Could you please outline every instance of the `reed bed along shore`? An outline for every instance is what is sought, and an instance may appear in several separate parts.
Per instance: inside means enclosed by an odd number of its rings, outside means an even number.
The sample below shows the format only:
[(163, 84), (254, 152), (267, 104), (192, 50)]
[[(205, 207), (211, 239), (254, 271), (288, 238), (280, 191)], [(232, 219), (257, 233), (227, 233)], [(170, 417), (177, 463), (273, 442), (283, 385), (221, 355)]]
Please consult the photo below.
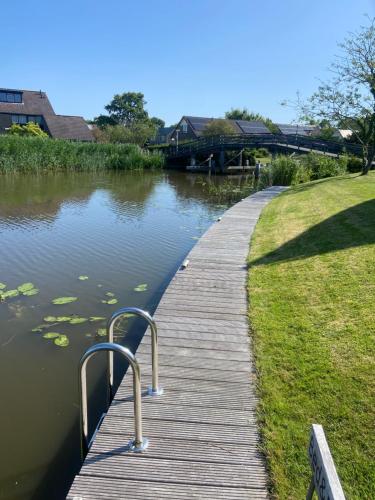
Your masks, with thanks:
[(111, 144), (76, 142), (46, 138), (21, 137), (2, 135), (0, 139), (0, 173), (38, 173), (56, 171), (85, 171), (108, 170), (136, 170), (160, 168), (164, 165), (164, 156), (158, 153), (146, 151), (134, 144)]

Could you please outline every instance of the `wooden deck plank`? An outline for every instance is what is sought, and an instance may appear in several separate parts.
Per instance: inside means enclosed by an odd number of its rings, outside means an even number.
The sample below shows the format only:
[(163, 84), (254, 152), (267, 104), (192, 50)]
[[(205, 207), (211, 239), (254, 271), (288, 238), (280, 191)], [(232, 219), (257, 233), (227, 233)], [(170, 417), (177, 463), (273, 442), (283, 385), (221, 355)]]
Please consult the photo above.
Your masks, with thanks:
[(150, 447), (142, 454), (131, 453), (127, 444), (133, 436), (133, 399), (131, 374), (126, 374), (96, 436), (94, 443), (68, 495), (69, 499), (121, 498), (146, 499), (268, 499), (266, 468), (259, 450), (259, 436), (256, 418), (255, 374), (250, 351), (251, 341), (248, 335), (246, 287), (247, 277), (246, 259), (251, 235), (262, 209), (282, 189), (272, 188), (243, 200), (228, 210), (219, 222), (213, 224), (188, 255), (189, 267), (177, 272), (162, 298), (154, 316), (157, 322), (159, 335), (159, 377), (165, 392), (162, 396), (153, 398), (146, 393), (151, 380), (151, 336), (148, 328), (136, 354), (142, 370), (143, 433), (150, 441)]

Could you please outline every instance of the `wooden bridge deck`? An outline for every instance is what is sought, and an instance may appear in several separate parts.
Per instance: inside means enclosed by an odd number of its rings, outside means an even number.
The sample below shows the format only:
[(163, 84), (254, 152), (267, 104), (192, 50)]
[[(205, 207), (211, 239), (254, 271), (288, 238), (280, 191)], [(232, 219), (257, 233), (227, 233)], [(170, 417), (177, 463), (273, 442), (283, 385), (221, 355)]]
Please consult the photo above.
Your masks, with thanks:
[[(166, 291), (155, 313), (159, 331), (160, 382), (166, 392), (160, 397), (143, 396), (143, 432), (150, 442), (148, 450), (141, 454), (128, 453), (127, 443), (133, 436), (133, 404), (130, 372), (125, 376), (82, 467), (68, 494), (69, 499), (121, 498), (138, 499), (257, 499), (268, 498), (266, 469), (258, 448), (258, 432), (255, 413), (256, 403), (254, 371), (248, 333), (246, 288), (247, 274), (246, 262), (250, 238), (262, 208), (284, 188), (274, 187), (250, 196), (227, 211), (220, 222), (215, 223), (198, 242), (188, 256), (190, 262), (187, 269), (177, 272)], [(151, 371), (150, 332), (147, 331), (136, 355), (142, 369), (142, 385), (146, 388), (150, 383)]]

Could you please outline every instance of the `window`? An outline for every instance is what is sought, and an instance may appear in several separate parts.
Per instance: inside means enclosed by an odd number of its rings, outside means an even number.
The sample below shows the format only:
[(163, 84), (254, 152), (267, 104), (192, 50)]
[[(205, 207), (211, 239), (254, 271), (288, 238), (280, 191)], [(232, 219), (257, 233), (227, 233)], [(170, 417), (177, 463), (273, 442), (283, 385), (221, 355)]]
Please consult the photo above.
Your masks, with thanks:
[(12, 123), (19, 124), (23, 125), (29, 122), (34, 122), (38, 124), (42, 124), (42, 116), (30, 116), (19, 114), (15, 115), (12, 115)]
[(0, 91), (0, 102), (17, 103), (22, 103), (22, 94), (19, 92), (10, 92)]
[(188, 126), (186, 121), (182, 121), (180, 125), (181, 125), (182, 134), (183, 133), (187, 133), (188, 131)]

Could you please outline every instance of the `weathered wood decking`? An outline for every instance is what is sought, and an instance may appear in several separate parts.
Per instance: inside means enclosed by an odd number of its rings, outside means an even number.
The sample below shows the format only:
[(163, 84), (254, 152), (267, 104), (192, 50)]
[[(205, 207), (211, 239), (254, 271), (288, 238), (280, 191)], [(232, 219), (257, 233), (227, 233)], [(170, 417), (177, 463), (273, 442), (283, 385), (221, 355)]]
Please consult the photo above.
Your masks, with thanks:
[[(247, 276), (246, 260), (251, 235), (263, 207), (284, 188), (273, 187), (247, 198), (229, 209), (222, 218), (209, 229), (189, 254), (190, 263), (187, 269), (177, 272), (166, 291), (155, 314), (159, 331), (160, 382), (166, 393), (159, 397), (143, 396), (143, 433), (150, 441), (149, 448), (142, 454), (128, 453), (126, 444), (133, 436), (133, 409), (130, 373), (125, 376), (79, 474), (75, 480), (68, 495), (69, 499), (121, 498), (138, 499), (258, 499), (267, 498), (267, 476), (263, 460), (258, 450), (258, 433), (255, 414), (256, 402), (254, 375), (248, 332), (246, 284)], [(136, 354), (142, 369), (142, 385), (146, 388), (150, 383), (151, 369), (150, 334), (147, 332)]]

